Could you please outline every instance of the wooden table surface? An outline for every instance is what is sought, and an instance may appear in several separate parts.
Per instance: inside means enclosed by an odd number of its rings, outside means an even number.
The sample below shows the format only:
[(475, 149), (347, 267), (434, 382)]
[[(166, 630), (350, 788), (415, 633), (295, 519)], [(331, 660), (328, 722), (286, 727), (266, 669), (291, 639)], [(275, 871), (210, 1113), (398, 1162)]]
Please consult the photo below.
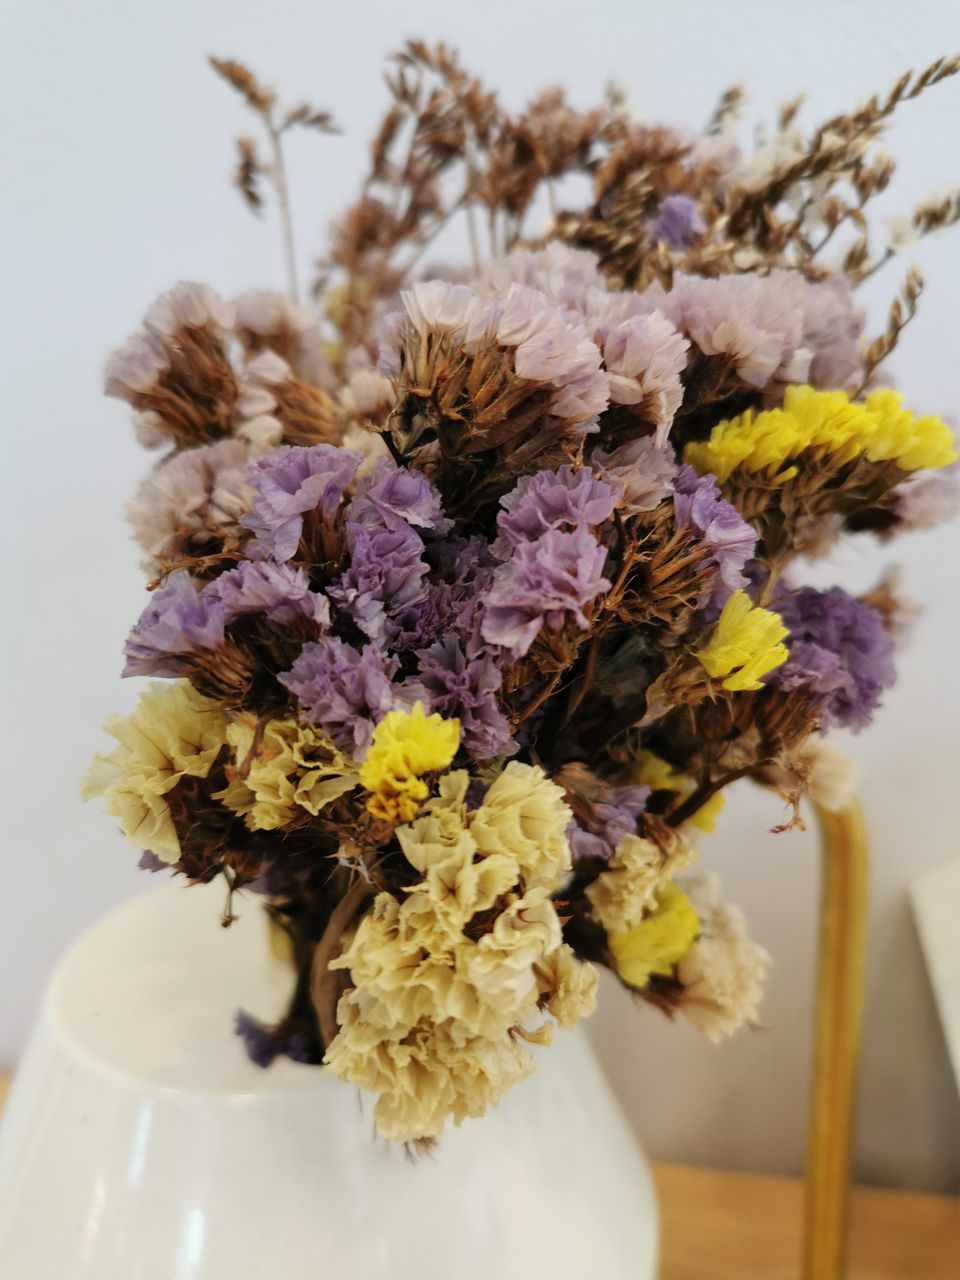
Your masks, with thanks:
[[(662, 1255), (660, 1280), (797, 1280), (799, 1270), (802, 1185), (799, 1179), (729, 1172), (661, 1163), (654, 1168), (662, 1215)], [(960, 1280), (960, 1199), (858, 1187), (853, 1194), (850, 1264), (846, 1280)], [(0, 1074), (0, 1111), (7, 1092), (8, 1080)]]

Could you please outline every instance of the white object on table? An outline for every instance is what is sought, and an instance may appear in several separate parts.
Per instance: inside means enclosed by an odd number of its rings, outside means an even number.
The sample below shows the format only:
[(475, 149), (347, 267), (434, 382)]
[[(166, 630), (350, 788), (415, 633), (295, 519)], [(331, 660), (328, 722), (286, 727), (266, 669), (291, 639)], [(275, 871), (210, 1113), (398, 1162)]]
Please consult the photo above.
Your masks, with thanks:
[(910, 893), (919, 933), (957, 1084), (960, 1090), (960, 923), (960, 859), (929, 871), (911, 884)]
[(584, 1279), (653, 1280), (658, 1217), (648, 1168), (584, 1038), (559, 1031), (553, 1048), (534, 1050), (539, 1070), (485, 1117), (446, 1133), (436, 1154), (411, 1165), (403, 1150), (373, 1138), (370, 1099), (317, 1069), (281, 1060), (265, 1072), (249, 1063), (230, 1027), (237, 1006), (268, 1017), (279, 1013), (290, 988), (290, 973), (270, 956), (262, 910), (256, 899), (240, 899), (241, 920), (227, 931), (220, 928), (221, 890), (170, 884), (119, 909), (82, 938), (62, 961), (51, 983), (0, 1130), (0, 1275), (19, 1280), (284, 1280), (322, 1275), (344, 1280)]

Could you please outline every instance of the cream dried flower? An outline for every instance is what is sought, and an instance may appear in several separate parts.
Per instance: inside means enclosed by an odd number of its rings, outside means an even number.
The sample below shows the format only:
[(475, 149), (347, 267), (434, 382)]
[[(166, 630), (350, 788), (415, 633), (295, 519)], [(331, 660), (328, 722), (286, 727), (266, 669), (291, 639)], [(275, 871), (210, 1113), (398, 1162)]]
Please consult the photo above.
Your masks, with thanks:
[(234, 719), (226, 730), (226, 739), (233, 751), (233, 764), (227, 766), (228, 786), (216, 795), (228, 808), (244, 817), (246, 825), (252, 830), (274, 830), (287, 825), (296, 817), (298, 808), (315, 817), (324, 807), (359, 784), (359, 780), (354, 763), (346, 758), (319, 730), (290, 718), (272, 720), (263, 728), (254, 756), (250, 756), (255, 740), (257, 724), (254, 714), (246, 713)]
[(548, 778), (541, 768), (512, 760), (489, 787), (480, 808), (471, 815), (469, 826), (481, 854), (503, 854), (516, 860), (527, 886), (544, 885), (552, 890), (560, 886), (571, 867), (571, 854), (566, 832), (571, 813), (565, 802), (563, 790)]
[(382, 1136), (399, 1142), (438, 1137), (450, 1118), (458, 1125), (466, 1118), (479, 1116), (498, 1102), (504, 1093), (535, 1070), (532, 1057), (524, 1044), (507, 1036), (497, 1040), (469, 1036), (453, 1023), (417, 1025), (401, 1039), (375, 1037), (363, 1020), (358, 1006), (349, 995), (342, 998), (338, 1011), (342, 1026), (324, 1061), (336, 1075), (379, 1095), (374, 1112), (377, 1129)]
[(654, 903), (656, 890), (697, 859), (697, 852), (679, 831), (667, 836), (665, 847), (638, 835), (626, 835), (621, 839), (607, 868), (584, 890), (592, 906), (593, 915), (608, 933), (623, 933), (630, 929)]
[(718, 881), (714, 875), (684, 885), (701, 920), (701, 934), (677, 964), (677, 976), (684, 988), (680, 1012), (714, 1044), (731, 1035), (745, 1024), (753, 1022), (757, 1015), (771, 958), (767, 952), (748, 937), (742, 913), (737, 907), (718, 903)]
[(195, 692), (186, 681), (150, 683), (130, 717), (111, 716), (104, 728), (120, 744), (108, 755), (97, 755), (81, 786), (84, 798), (105, 797), (107, 812), (119, 818), (125, 835), (139, 848), (150, 851), (163, 861), (177, 862), (181, 848), (167, 798), (184, 777), (205, 778), (222, 749), (227, 723), (217, 704)]
[(839, 813), (851, 804), (855, 796), (858, 771), (855, 761), (839, 750), (831, 739), (811, 734), (799, 749), (800, 758), (809, 768), (807, 783), (809, 794), (816, 805), (830, 813)]
[(488, 790), (484, 806), (473, 814), (466, 811), (467, 773), (458, 770), (439, 779), (439, 795), (426, 803), (417, 818), (396, 831), (409, 865), (424, 878), (407, 886), (404, 902), (381, 892), (331, 969), (349, 969), (352, 986), (338, 1004), (339, 1033), (328, 1047), (326, 1062), (337, 1075), (381, 1095), (376, 1107), (377, 1129), (386, 1136), (405, 1140), (436, 1136), (448, 1116), (458, 1123), (467, 1115), (479, 1115), (532, 1066), (528, 1053), (517, 1046), (517, 1037), (548, 1042), (551, 1024), (534, 1025), (545, 1009), (566, 1027), (593, 1011), (597, 978), (592, 966), (580, 963), (565, 943), (551, 892), (570, 864), (564, 829), (570, 817), (561, 792), (537, 768), (509, 765)]

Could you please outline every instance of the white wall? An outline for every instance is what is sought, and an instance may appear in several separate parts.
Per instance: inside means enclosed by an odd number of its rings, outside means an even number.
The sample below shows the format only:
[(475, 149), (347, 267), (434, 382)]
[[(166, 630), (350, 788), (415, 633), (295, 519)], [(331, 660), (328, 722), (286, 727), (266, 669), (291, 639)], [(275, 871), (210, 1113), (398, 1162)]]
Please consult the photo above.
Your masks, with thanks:
[[(408, 33), (447, 38), (514, 103), (546, 82), (566, 81), (579, 102), (596, 97), (610, 73), (626, 82), (641, 113), (693, 125), (705, 120), (717, 91), (737, 78), (748, 80), (758, 110), (806, 88), (817, 116), (851, 106), (907, 68), (960, 46), (960, 12), (947, 0), (902, 5), (894, 0), (698, 3), (603, 0), (589, 4), (369, 0), (351, 5), (295, 0), (82, 0), (7, 0), (0, 73), (2, 173), (3, 480), (2, 855), (0, 882), (0, 1061), (17, 1058), (46, 972), (63, 945), (101, 911), (150, 885), (110, 821), (78, 801), (77, 782), (108, 711), (130, 707), (135, 690), (119, 681), (121, 639), (142, 605), (141, 582), (120, 510), (147, 461), (131, 440), (122, 407), (99, 398), (99, 372), (104, 353), (134, 328), (152, 296), (179, 278), (207, 279), (225, 293), (282, 280), (276, 235), (247, 215), (226, 183), (233, 134), (249, 127), (237, 102), (203, 65), (207, 51), (246, 58), (263, 76), (335, 110), (348, 131), (343, 139), (297, 139), (292, 158), (302, 259), (322, 247), (324, 222), (353, 195), (371, 128), (383, 104), (380, 58)], [(892, 552), (925, 612), (874, 733), (854, 742), (874, 844), (873, 930), (858, 1160), (861, 1175), (877, 1181), (957, 1189), (960, 1184), (960, 1108), (903, 893), (910, 877), (957, 854), (958, 682), (957, 676), (959, 525), (900, 544)], [(657, 1156), (767, 1169), (798, 1170), (802, 1158), (816, 869), (813, 837), (764, 835), (780, 814), (769, 798), (746, 789), (704, 851), (777, 959), (761, 1031), (717, 1050), (609, 989), (593, 1025), (596, 1042), (642, 1136)], [(955, 413), (960, 385), (956, 309), (960, 272), (960, 232), (926, 243), (915, 255), (930, 279), (922, 310), (893, 365), (916, 407)], [(905, 211), (913, 198), (959, 177), (960, 79), (905, 108), (892, 138), (902, 169), (886, 207)], [(844, 553), (840, 580), (860, 586), (877, 573), (875, 548), (857, 544)], [(896, 280), (891, 274), (871, 289), (875, 317)]]

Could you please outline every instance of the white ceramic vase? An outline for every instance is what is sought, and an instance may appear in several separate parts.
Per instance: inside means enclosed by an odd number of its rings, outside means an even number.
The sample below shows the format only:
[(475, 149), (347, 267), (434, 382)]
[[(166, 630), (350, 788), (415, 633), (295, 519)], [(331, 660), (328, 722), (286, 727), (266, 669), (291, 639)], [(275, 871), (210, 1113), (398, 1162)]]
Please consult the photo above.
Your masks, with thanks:
[(658, 1217), (648, 1168), (584, 1038), (560, 1032), (552, 1048), (535, 1050), (539, 1069), (487, 1116), (446, 1133), (435, 1155), (415, 1162), (373, 1135), (369, 1099), (317, 1069), (280, 1060), (265, 1072), (249, 1063), (230, 1026), (238, 1006), (269, 1018), (279, 1013), (290, 990), (290, 972), (271, 957), (262, 911), (255, 899), (240, 902), (241, 919), (227, 931), (218, 926), (223, 894), (214, 889), (167, 885), (114, 912), (78, 941), (55, 972), (0, 1129), (0, 1275), (6, 1280), (344, 1280), (536, 1280), (653, 1280)]

